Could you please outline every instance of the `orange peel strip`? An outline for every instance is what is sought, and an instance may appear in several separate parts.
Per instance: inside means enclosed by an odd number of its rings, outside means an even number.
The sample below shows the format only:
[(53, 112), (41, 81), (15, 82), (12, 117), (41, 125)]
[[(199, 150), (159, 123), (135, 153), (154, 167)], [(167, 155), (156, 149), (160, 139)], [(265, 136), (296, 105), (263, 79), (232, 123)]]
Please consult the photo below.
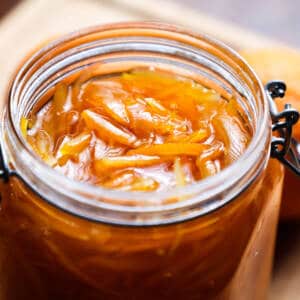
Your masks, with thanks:
[(210, 148), (211, 146), (203, 144), (193, 143), (167, 143), (163, 144), (156, 144), (147, 146), (143, 146), (136, 149), (131, 150), (127, 152), (128, 155), (141, 154), (147, 155), (170, 156), (178, 156), (182, 155), (191, 156), (197, 156), (199, 155)]
[(136, 136), (132, 133), (124, 130), (114, 125), (102, 116), (101, 115), (90, 110), (84, 110), (81, 115), (85, 121), (88, 128), (95, 131), (96, 134), (101, 138), (109, 142), (114, 142), (125, 145), (129, 146), (133, 146), (137, 140)]
[(96, 171), (96, 172), (100, 172), (107, 168), (111, 168), (113, 169), (117, 168), (140, 167), (151, 166), (151, 165), (160, 163), (164, 160), (161, 157), (157, 156), (135, 155), (131, 155), (133, 156), (122, 156), (108, 157), (98, 160), (97, 159), (94, 163), (94, 167)]

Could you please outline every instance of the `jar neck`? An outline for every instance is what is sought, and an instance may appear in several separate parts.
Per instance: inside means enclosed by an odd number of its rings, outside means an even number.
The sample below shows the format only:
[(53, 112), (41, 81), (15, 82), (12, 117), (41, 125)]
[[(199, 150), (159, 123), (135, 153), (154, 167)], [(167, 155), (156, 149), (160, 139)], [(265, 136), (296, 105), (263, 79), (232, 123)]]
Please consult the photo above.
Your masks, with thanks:
[[(254, 180), (265, 167), (269, 157), (270, 135), (270, 123), (267, 103), (261, 83), (247, 64), (230, 48), (205, 36), (192, 34), (174, 26), (154, 23), (123, 23), (87, 29), (70, 35), (47, 46), (32, 56), (19, 71), (11, 87), (7, 106), (4, 112), (2, 126), (2, 145), (6, 159), (21, 179), (46, 201), (70, 213), (90, 220), (123, 225), (142, 226), (167, 224), (190, 219), (218, 209), (231, 201)], [(253, 138), (244, 154), (236, 161), (216, 175), (187, 186), (168, 190), (152, 192), (123, 192), (101, 188), (84, 183), (75, 182), (44, 164), (33, 152), (22, 136), (19, 124), (22, 116), (27, 115), (38, 101), (47, 95), (60, 80), (74, 76), (83, 68), (101, 62), (103, 65), (103, 73), (122, 72), (136, 66), (157, 65), (161, 68), (169, 69), (200, 81), (205, 85), (216, 89), (225, 97), (235, 96), (246, 111), (253, 128)]]

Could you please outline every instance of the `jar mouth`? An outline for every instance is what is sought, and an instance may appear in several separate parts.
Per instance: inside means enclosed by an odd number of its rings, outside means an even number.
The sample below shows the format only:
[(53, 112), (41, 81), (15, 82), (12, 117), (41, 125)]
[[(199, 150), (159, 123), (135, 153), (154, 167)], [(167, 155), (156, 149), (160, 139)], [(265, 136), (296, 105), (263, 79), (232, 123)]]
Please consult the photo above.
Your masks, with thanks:
[[(262, 84), (254, 72), (241, 56), (223, 43), (201, 34), (195, 34), (173, 25), (149, 22), (139, 23), (120, 23), (94, 27), (70, 34), (58, 40), (51, 43), (33, 55), (18, 72), (10, 90), (8, 107), (5, 112), (5, 123), (2, 127), (2, 134), (8, 146), (3, 145), (16, 172), (32, 189), (48, 202), (68, 212), (90, 220), (122, 225), (145, 226), (150, 225), (167, 224), (187, 220), (216, 210), (232, 200), (253, 181), (265, 166), (269, 156), (270, 132), (269, 111)], [(34, 83), (39, 83), (39, 76), (54, 71), (55, 64), (51, 65), (51, 61), (56, 61), (56, 65), (72, 57), (78, 59), (87, 59), (88, 51), (93, 51), (93, 43), (104, 42), (97, 50), (113, 45), (115, 53), (120, 53), (131, 42), (137, 52), (142, 45), (144, 51), (152, 52), (154, 48), (147, 47), (148, 40), (152, 38), (152, 45), (157, 44), (156, 51), (171, 51), (173, 56), (188, 51), (185, 58), (194, 59), (215, 59), (217, 71), (228, 68), (227, 72), (222, 75), (232, 85), (234, 80), (240, 83), (234, 89), (244, 89), (243, 94), (252, 113), (250, 117), (254, 123), (254, 133), (252, 139), (244, 153), (233, 163), (215, 175), (183, 187), (177, 187), (167, 190), (147, 192), (112, 190), (73, 180), (53, 169), (40, 160), (22, 136), (19, 124), (21, 116), (29, 109), (28, 101), (33, 101), (30, 96), (30, 92)], [(46, 90), (41, 87), (34, 97), (37, 98)], [(36, 68), (39, 63), (43, 63), (43, 67), (40, 73)], [(62, 58), (66, 51), (72, 56)], [(166, 47), (171, 43), (172, 48)], [(56, 84), (54, 79), (51, 84)], [(229, 68), (233, 73), (228, 72)]]

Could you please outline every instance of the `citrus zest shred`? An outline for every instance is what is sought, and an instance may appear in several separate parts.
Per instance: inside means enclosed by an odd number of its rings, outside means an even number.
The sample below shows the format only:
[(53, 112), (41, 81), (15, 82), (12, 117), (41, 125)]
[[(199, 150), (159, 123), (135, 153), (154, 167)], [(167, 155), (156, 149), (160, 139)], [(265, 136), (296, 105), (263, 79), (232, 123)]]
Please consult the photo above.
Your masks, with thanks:
[(193, 79), (155, 68), (138, 68), (121, 73), (110, 74), (106, 64), (99, 63), (86, 68), (57, 84), (48, 103), (35, 114), (31, 114), (29, 119), (22, 117), (20, 124), (22, 134), (35, 151), (46, 163), (74, 179), (87, 182), (110, 189), (119, 189), (125, 191), (151, 191), (174, 186), (183, 186), (204, 178), (215, 175), (228, 165), (239, 158), (247, 147), (252, 136), (251, 125), (238, 99), (227, 93), (204, 86)]

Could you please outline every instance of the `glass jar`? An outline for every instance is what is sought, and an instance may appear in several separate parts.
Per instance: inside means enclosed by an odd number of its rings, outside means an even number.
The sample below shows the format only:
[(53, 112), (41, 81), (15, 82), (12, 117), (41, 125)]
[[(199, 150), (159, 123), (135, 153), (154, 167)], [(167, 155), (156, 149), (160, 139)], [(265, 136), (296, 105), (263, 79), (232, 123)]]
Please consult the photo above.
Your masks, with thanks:
[(294, 221), (299, 220), (300, 216), (300, 205), (298, 188), (299, 180), (298, 176), (294, 174), (291, 170), (287, 169), (286, 168), (285, 175), (283, 194), (282, 201), (280, 212), (280, 220), (283, 221)]
[[(271, 132), (271, 122), (269, 107), (263, 87), (249, 66), (230, 48), (203, 35), (196, 35), (174, 26), (154, 23), (123, 23), (92, 28), (74, 33), (50, 44), (33, 55), (19, 70), (10, 87), (3, 116), (1, 135), (3, 160), (1, 193), (2, 197), (0, 215), (0, 262), (0, 292), (3, 300), (20, 299), (86, 299), (124, 300), (141, 299), (216, 299), (245, 300), (265, 299), (270, 275), (283, 178), (283, 169), (278, 161), (270, 158)], [(251, 142), (244, 154), (235, 162), (218, 174), (197, 183), (164, 191), (150, 192), (120, 192), (73, 181), (47, 166), (33, 152), (23, 138), (19, 126), (21, 117), (27, 114), (40, 99), (47, 101), (56, 83), (65, 78), (73, 78), (85, 66), (99, 63), (103, 63), (103, 74), (125, 71), (137, 66), (155, 65), (190, 77), (219, 92), (225, 97), (235, 96), (248, 114), (254, 134)]]

